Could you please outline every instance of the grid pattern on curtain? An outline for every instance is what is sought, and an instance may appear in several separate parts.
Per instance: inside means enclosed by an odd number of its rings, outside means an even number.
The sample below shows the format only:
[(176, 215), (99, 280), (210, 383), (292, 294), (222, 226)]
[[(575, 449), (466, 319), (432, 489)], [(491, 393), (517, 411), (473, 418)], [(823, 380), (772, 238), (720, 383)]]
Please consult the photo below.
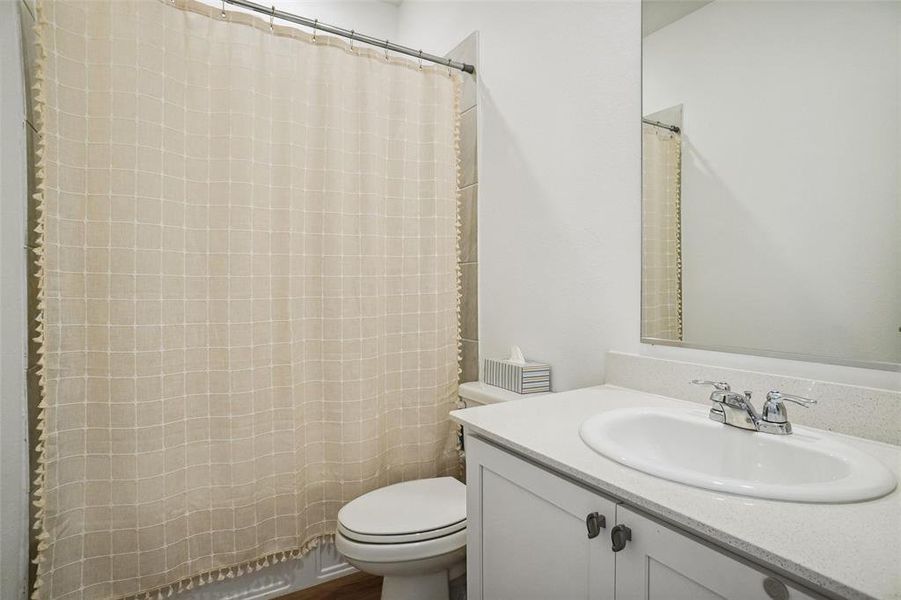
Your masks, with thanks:
[(36, 597), (52, 599), (118, 598), (183, 589), (301, 555), (335, 530), (337, 508), (362, 493), (393, 482), (456, 472), (458, 457), (448, 413), (456, 401), (458, 370), (457, 184), (458, 76), (442, 68), (421, 68), (410, 62), (280, 26), (188, 0), (40, 1), (37, 106), (40, 112), (38, 228), (42, 235), (40, 293), (43, 374), (37, 489), (39, 553)]
[(663, 340), (679, 341), (683, 340), (681, 216), (681, 135), (643, 122), (642, 127), (642, 294), (641, 317), (642, 337)]

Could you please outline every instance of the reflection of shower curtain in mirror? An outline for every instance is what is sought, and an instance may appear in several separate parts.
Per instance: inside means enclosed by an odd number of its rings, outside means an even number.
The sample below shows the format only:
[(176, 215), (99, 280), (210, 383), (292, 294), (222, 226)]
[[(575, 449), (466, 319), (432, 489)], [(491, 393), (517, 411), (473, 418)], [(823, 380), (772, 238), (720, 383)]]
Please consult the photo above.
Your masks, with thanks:
[(363, 493), (390, 483), (457, 472), (459, 459), (449, 415), (458, 395), (457, 150), (459, 77), (442, 67), (428, 67), (339, 41), (232, 12), (191, 0), (42, 1), (38, 4), (40, 185), (43, 346), (36, 533), (39, 545), (36, 599), (77, 600), (167, 596), (200, 583), (229, 578), (302, 554), (334, 533), (338, 508)]
[(682, 310), (681, 203), (681, 135), (653, 125), (643, 124), (642, 241), (642, 337), (677, 341), (681, 341), (683, 336)]

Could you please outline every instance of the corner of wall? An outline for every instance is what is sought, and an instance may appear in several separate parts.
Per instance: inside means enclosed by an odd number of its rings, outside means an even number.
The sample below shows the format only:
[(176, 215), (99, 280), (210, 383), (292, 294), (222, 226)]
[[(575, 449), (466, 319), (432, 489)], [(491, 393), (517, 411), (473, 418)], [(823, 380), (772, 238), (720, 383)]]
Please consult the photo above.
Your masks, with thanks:
[(459, 249), (458, 260), (461, 278), (460, 332), (462, 348), (460, 360), (460, 382), (478, 381), (479, 377), (478, 244), (478, 100), (476, 80), (479, 71), (478, 58), (478, 35), (475, 31), (445, 55), (455, 60), (475, 65), (476, 74), (463, 73), (460, 94), (460, 148), (458, 181), (459, 215)]

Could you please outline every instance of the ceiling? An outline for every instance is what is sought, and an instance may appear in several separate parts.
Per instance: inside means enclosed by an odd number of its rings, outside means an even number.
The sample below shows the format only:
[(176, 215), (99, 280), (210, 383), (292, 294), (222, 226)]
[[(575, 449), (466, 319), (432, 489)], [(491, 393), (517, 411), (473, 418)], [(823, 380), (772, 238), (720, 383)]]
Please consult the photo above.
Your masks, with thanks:
[(642, 38), (678, 20), (712, 2), (714, 0), (642, 0)]

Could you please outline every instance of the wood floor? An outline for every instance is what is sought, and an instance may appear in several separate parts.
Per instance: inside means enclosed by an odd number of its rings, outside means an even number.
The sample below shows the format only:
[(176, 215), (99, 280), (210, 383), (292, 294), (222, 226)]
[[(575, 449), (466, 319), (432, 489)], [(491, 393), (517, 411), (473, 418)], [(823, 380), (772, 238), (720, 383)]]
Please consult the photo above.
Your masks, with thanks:
[(379, 600), (381, 594), (382, 578), (364, 573), (356, 573), (351, 575), (343, 577), (309, 588), (279, 597), (278, 600)]
[[(359, 572), (280, 597), (275, 600), (380, 600), (383, 578)], [(450, 582), (450, 600), (466, 600), (466, 577), (464, 573)]]

